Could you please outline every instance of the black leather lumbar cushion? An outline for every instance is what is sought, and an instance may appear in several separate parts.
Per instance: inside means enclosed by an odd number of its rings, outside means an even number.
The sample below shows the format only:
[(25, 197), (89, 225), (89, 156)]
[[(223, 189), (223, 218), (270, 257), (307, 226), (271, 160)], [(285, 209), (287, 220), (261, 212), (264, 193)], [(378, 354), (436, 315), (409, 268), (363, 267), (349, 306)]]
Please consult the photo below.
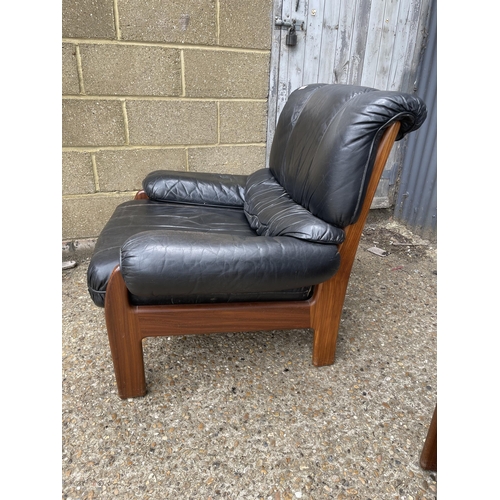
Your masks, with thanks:
[(245, 214), (251, 227), (260, 235), (267, 236), (289, 236), (300, 239), (328, 244), (340, 244), (344, 239), (344, 230), (335, 227), (316, 217), (303, 207), (292, 200), (282, 186), (278, 183), (269, 169), (262, 169), (255, 172), (248, 177), (245, 194)]

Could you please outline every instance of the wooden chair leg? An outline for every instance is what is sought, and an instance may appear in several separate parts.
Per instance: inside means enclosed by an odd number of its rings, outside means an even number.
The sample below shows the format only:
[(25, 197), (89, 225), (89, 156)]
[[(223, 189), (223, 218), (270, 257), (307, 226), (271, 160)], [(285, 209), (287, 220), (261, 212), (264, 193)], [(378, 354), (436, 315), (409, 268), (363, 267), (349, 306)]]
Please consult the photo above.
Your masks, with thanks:
[(325, 317), (320, 321), (316, 322), (314, 327), (313, 348), (313, 365), (318, 367), (330, 365), (334, 363), (335, 357), (337, 339), (338, 335), (339, 323), (335, 321), (329, 321), (329, 318)]
[(110, 347), (113, 361), (114, 369), (119, 396), (123, 399), (144, 396), (146, 392), (146, 386), (141, 335), (139, 330), (137, 318), (128, 300), (128, 292), (118, 267), (113, 272), (107, 287), (105, 303), (105, 315)]
[(343, 281), (342, 273), (337, 273), (330, 281), (319, 285), (323, 288), (318, 291), (319, 300), (313, 303), (311, 307), (311, 327), (314, 331), (313, 344), (313, 364), (316, 366), (325, 366), (333, 364), (335, 356), (337, 340), (347, 284), (347, 281)]

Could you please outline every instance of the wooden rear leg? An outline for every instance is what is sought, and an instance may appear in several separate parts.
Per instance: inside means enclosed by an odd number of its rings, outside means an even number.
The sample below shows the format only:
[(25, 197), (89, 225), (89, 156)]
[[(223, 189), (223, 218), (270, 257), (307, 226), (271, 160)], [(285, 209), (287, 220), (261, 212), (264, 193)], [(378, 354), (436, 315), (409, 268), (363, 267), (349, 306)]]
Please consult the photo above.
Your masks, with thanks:
[(118, 267), (112, 273), (106, 290), (105, 307), (105, 316), (116, 381), (119, 395), (122, 399), (144, 396), (146, 392), (146, 386), (143, 357), (142, 342), (137, 320), (133, 307), (129, 304), (127, 288)]
[(378, 184), (388, 157), (400, 127), (400, 123), (395, 121), (385, 132), (379, 144), (371, 175), (357, 222), (345, 228), (345, 241), (339, 246), (340, 260), (340, 267), (336, 274), (329, 280), (319, 285), (312, 300), (311, 311), (311, 326), (314, 330), (313, 353), (313, 364), (317, 366), (331, 365), (334, 361), (338, 332), (346, 293), (351, 272), (361, 236)]
[(344, 273), (340, 272), (329, 281), (320, 285), (321, 289), (318, 294), (319, 299), (311, 306), (311, 327), (314, 331), (313, 346), (313, 364), (316, 366), (325, 366), (333, 364), (335, 358), (336, 346), (340, 323), (348, 280), (343, 277)]

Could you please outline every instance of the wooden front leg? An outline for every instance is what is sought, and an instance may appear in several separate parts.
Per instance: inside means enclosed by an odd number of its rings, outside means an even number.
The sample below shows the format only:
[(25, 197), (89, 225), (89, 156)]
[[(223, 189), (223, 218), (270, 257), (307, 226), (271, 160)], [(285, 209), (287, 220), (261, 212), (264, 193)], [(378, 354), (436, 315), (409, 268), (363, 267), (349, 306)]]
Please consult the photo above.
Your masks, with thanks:
[(137, 317), (134, 313), (134, 307), (130, 305), (128, 298), (128, 292), (118, 266), (113, 272), (107, 286), (105, 301), (105, 316), (116, 381), (120, 398), (124, 399), (142, 396), (146, 395), (146, 387), (141, 336), (138, 325)]

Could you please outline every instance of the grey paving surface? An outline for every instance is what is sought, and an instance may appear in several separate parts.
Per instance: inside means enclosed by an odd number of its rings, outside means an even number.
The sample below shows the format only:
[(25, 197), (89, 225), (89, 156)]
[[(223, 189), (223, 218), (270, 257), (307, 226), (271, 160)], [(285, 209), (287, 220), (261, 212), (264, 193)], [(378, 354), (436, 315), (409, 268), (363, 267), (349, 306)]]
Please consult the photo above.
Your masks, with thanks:
[[(335, 365), (317, 368), (311, 364), (312, 334), (310, 330), (296, 330), (146, 339), (144, 345), (148, 392), (144, 398), (122, 401), (117, 395), (102, 309), (93, 305), (85, 287), (88, 259), (80, 259), (76, 268), (62, 271), (63, 290), (62, 499), (297, 499), (433, 499), (437, 497), (437, 474), (420, 469), (419, 459), (437, 397), (436, 248), (391, 220), (386, 210), (371, 212), (357, 255), (346, 299)], [(366, 250), (374, 245), (390, 253), (383, 258)], [(391, 243), (412, 243), (408, 247)]]

